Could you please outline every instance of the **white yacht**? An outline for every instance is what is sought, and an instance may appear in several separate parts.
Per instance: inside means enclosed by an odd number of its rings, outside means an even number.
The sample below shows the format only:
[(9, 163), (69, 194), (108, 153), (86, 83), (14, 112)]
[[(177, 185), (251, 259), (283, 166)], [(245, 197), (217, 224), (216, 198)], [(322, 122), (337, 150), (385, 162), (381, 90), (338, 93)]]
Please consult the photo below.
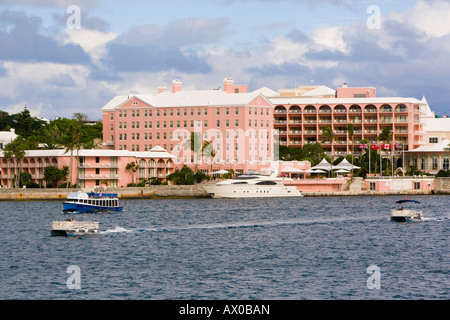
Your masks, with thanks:
[(250, 172), (237, 177), (236, 178), (223, 181), (211, 186), (204, 186), (204, 189), (214, 198), (249, 198), (272, 197), (303, 197), (300, 191), (294, 186), (284, 185), (283, 181), (293, 181), (289, 178), (277, 177), (278, 173), (276, 172), (269, 176), (267, 175), (262, 175), (254, 172)]

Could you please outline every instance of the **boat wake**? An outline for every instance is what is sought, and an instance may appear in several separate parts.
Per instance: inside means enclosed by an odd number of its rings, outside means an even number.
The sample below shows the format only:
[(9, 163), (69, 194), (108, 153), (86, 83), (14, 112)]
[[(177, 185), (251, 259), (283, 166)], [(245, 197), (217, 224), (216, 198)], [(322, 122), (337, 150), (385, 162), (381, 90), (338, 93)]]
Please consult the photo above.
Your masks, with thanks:
[(101, 232), (101, 234), (122, 233), (151, 232), (174, 232), (194, 230), (223, 229), (246, 228), (269, 227), (273, 227), (287, 225), (300, 225), (323, 224), (335, 223), (353, 221), (358, 222), (366, 222), (370, 220), (380, 220), (379, 216), (371, 219), (366, 217), (365, 218), (355, 217), (356, 218), (314, 219), (297, 219), (285, 220), (263, 221), (248, 221), (224, 223), (202, 224), (196, 224), (184, 226), (174, 226), (150, 228), (144, 228), (128, 229), (121, 227), (119, 227)]

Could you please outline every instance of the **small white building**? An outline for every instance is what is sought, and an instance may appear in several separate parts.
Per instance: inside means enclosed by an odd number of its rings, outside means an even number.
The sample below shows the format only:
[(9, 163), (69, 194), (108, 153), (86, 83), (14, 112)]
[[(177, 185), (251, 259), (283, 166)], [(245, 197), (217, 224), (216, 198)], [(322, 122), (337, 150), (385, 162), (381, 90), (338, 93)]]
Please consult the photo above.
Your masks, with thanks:
[(6, 145), (10, 143), (15, 139), (16, 139), (18, 135), (15, 134), (15, 130), (13, 129), (9, 130), (11, 131), (0, 131), (0, 149), (1, 151), (4, 147)]

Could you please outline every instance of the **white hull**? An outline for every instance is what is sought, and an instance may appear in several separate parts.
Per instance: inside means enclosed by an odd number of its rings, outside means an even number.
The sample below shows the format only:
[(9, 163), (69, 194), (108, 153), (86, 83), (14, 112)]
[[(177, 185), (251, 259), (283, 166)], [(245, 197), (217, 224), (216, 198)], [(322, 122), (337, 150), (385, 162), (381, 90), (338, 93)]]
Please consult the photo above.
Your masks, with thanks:
[(214, 186), (204, 186), (204, 189), (214, 198), (257, 198), (280, 197), (301, 197), (303, 196), (299, 190), (295, 186), (273, 185), (268, 186), (256, 185), (216, 185)]
[(408, 221), (421, 220), (423, 219), (422, 212), (423, 211), (415, 210), (409, 210), (403, 209), (405, 210), (391, 210), (391, 220), (398, 221)]

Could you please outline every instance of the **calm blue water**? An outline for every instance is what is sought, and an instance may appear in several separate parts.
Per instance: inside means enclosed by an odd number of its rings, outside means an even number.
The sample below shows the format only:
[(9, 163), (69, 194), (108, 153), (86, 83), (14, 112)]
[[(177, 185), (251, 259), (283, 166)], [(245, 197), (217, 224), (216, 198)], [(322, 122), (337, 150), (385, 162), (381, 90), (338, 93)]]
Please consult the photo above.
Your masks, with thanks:
[[(389, 222), (389, 211), (400, 197), (364, 197), (228, 200), (219, 199), (135, 200), (124, 201), (126, 212), (112, 215), (85, 215), (86, 219), (100, 221), (101, 235), (67, 238), (50, 236), (51, 221), (65, 219), (60, 202), (0, 202), (0, 299), (118, 299), (123, 300), (164, 299), (274, 299), (278, 300), (327, 299), (450, 299), (450, 263), (449, 250), (450, 220), (450, 196), (419, 196), (426, 221), (410, 223)], [(367, 267), (374, 265), (380, 268), (380, 289), (369, 289)], [(80, 289), (69, 289), (66, 282), (71, 275), (66, 270), (71, 266), (78, 266), (80, 271)], [(84, 215), (76, 215), (80, 221)]]

